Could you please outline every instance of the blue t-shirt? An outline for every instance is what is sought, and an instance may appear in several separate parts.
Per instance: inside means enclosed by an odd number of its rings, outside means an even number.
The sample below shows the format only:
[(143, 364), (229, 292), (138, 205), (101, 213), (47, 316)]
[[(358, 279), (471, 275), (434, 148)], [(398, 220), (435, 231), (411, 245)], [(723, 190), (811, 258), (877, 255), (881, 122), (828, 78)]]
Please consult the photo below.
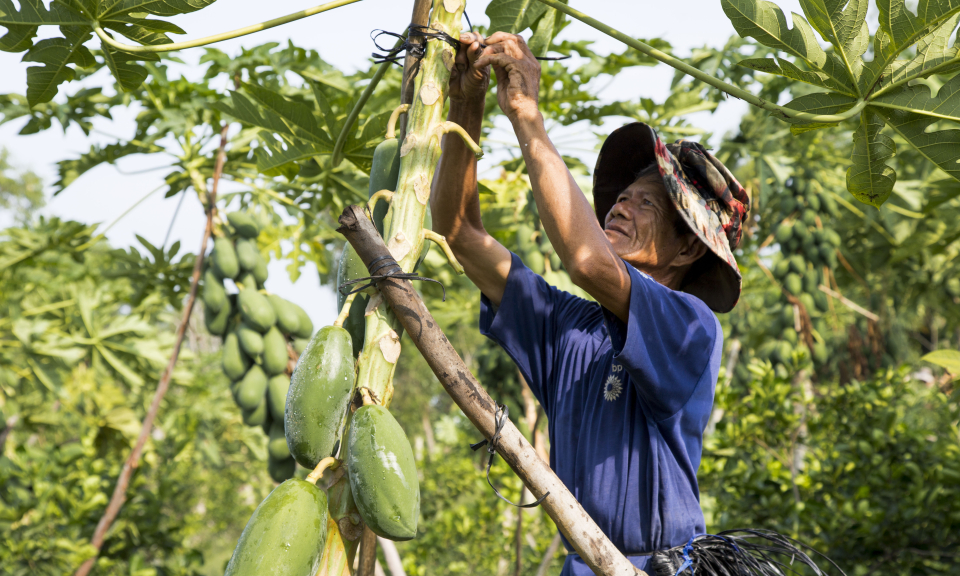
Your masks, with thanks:
[[(667, 288), (627, 264), (631, 279), (629, 319), (626, 324), (600, 305), (552, 287), (514, 256), (500, 306), (495, 309), (485, 295), (481, 301), (480, 331), (498, 343), (516, 363), (549, 418), (550, 465), (611, 541), (629, 557), (685, 544), (692, 536), (705, 533), (696, 475), (701, 459), (703, 431), (711, 413), (722, 348), (722, 332), (715, 314), (697, 297)], [(592, 573), (577, 553), (568, 554), (561, 576), (587, 576)], [(648, 572), (650, 556), (634, 556), (630, 561)]]

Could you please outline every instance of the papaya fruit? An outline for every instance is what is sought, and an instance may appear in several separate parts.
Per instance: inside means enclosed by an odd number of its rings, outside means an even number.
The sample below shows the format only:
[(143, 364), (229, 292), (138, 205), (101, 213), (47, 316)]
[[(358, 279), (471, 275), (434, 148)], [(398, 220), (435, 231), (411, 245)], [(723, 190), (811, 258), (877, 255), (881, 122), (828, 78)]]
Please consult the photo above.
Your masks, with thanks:
[[(400, 156), (400, 145), (398, 139), (393, 138), (384, 140), (375, 148), (371, 168), (368, 190), (370, 196), (381, 190), (397, 191), (398, 181), (401, 157)], [(378, 201), (373, 211), (373, 221), (377, 228), (382, 234), (384, 230), (384, 218), (388, 211), (389, 205), (384, 201)]]
[(254, 512), (245, 527), (225, 571), (225, 576), (315, 576), (319, 566), (327, 535), (327, 498), (323, 491), (314, 485), (299, 479), (289, 479), (273, 490)]
[(297, 331), (291, 334), (296, 338), (309, 339), (313, 334), (313, 324), (311, 319), (304, 309), (292, 302), (290, 304), (297, 312), (299, 318)]
[(236, 402), (243, 410), (253, 410), (257, 408), (264, 402), (267, 385), (267, 377), (263, 370), (257, 365), (253, 365), (238, 383), (236, 395)]
[(276, 421), (282, 423), (284, 416), (284, 411), (287, 393), (290, 385), (290, 379), (284, 374), (279, 374), (269, 379), (267, 385), (267, 399), (271, 417)]
[(236, 252), (232, 242), (227, 238), (221, 237), (214, 240), (214, 248), (212, 256), (213, 268), (215, 272), (221, 278), (236, 278), (240, 270)]
[(277, 320), (277, 325), (281, 331), (286, 334), (295, 334), (299, 329), (299, 314), (292, 304), (284, 299), (274, 294), (269, 294), (267, 298), (274, 310)]
[(524, 254), (537, 248), (533, 238), (535, 232), (533, 228), (525, 223), (518, 226), (516, 234), (517, 251)]
[(781, 310), (780, 317), (781, 323), (785, 326), (793, 327), (795, 323), (795, 317), (794, 308), (792, 304), (788, 304), (783, 306)]
[(774, 277), (781, 280), (789, 273), (790, 269), (790, 262), (786, 258), (782, 259), (774, 266), (773, 271)]
[(786, 328), (783, 332), (782, 336), (785, 341), (793, 345), (797, 344), (798, 340), (798, 334), (795, 329), (791, 328)]
[(552, 270), (558, 271), (562, 269), (562, 262), (560, 258), (556, 252), (550, 253), (550, 261)]
[(266, 333), (276, 322), (276, 315), (267, 298), (254, 288), (245, 288), (240, 290), (238, 301), (241, 314), (245, 322), (252, 327), (262, 333)]
[(819, 284), (819, 275), (814, 269), (809, 269), (803, 276), (803, 291), (812, 294), (819, 292), (818, 288)]
[(293, 347), (295, 351), (298, 355), (301, 354), (306, 347), (309, 343), (309, 338), (295, 338), (293, 341)]
[(817, 309), (821, 312), (825, 312), (829, 310), (829, 302), (827, 296), (823, 292), (818, 290), (817, 292), (813, 294), (813, 298)]
[(949, 295), (955, 298), (960, 296), (960, 279), (955, 277), (947, 280), (945, 284), (945, 289)]
[(248, 371), (252, 363), (250, 359), (241, 349), (236, 333), (232, 332), (226, 336), (223, 344), (222, 359), (222, 368), (224, 373), (232, 380), (240, 380)]
[(204, 322), (207, 329), (210, 334), (218, 336), (222, 336), (225, 331), (232, 312), (232, 307), (228, 298), (217, 313), (207, 307), (206, 303), (204, 303)]
[(808, 227), (802, 222), (798, 222), (793, 229), (793, 238), (798, 240), (802, 243), (810, 234)]
[(802, 278), (797, 274), (792, 272), (788, 274), (784, 282), (784, 285), (788, 292), (794, 295), (799, 295), (802, 291)]
[(221, 280), (214, 274), (212, 270), (208, 269), (203, 276), (203, 290), (202, 299), (208, 310), (215, 313), (219, 311), (227, 301), (227, 297), (225, 289)]
[(420, 508), (419, 484), (413, 452), (403, 430), (386, 408), (378, 405), (365, 405), (358, 409), (352, 416), (346, 447), (346, 462), (354, 499), (361, 516), (368, 527), (379, 536), (396, 541), (408, 540), (416, 537)]
[(284, 420), (287, 440), (292, 455), (302, 467), (312, 469), (325, 457), (331, 456), (336, 443), (351, 400), (355, 381), (354, 361), (350, 334), (342, 328), (329, 326), (319, 330), (301, 355), (292, 376), (286, 400)]
[(811, 209), (815, 211), (819, 212), (821, 207), (821, 200), (817, 194), (811, 194), (807, 196), (808, 205)]
[(824, 195), (822, 206), (824, 209), (830, 216), (835, 217), (839, 215), (839, 210), (838, 205), (836, 201), (832, 196), (828, 195)]
[(227, 220), (240, 236), (248, 239), (257, 237), (259, 233), (259, 227), (255, 219), (249, 214), (242, 212), (232, 212), (227, 215)]
[(257, 261), (256, 263), (251, 271), (258, 285), (262, 287), (268, 278), (267, 260), (258, 252), (257, 257)]
[[(345, 243), (338, 264), (337, 281), (337, 287), (341, 286), (346, 282), (369, 276), (369, 271), (353, 248), (349, 243)], [(337, 289), (337, 309), (341, 311), (347, 295)], [(344, 290), (348, 291), (360, 286), (358, 285), (352, 285)]]
[(792, 271), (798, 274), (802, 274), (806, 271), (806, 266), (804, 260), (801, 256), (797, 255), (790, 256), (790, 267)]
[(283, 482), (290, 479), (294, 476), (296, 469), (296, 461), (291, 457), (281, 460), (277, 460), (268, 457), (268, 473), (275, 482)]
[(282, 421), (274, 421), (270, 428), (268, 438), (268, 453), (271, 459), (280, 461), (285, 460), (291, 456), (285, 438)]
[(236, 241), (235, 248), (239, 265), (242, 270), (251, 271), (255, 268), (258, 260), (259, 250), (254, 239), (241, 238)]
[(813, 316), (817, 315), (817, 308), (814, 300), (812, 295), (808, 293), (803, 293), (798, 295), (798, 299), (810, 315)]
[(275, 326), (270, 328), (264, 336), (264, 350), (262, 358), (262, 363), (264, 371), (271, 376), (277, 375), (285, 372), (289, 357), (286, 339), (277, 327)]
[(544, 257), (538, 248), (534, 247), (523, 254), (522, 259), (529, 269), (535, 273), (541, 275), (545, 273)]
[(808, 209), (804, 211), (802, 218), (803, 222), (808, 226), (816, 226), (816, 220), (817, 214), (813, 209)]
[(255, 409), (249, 410), (241, 410), (241, 413), (244, 424), (251, 427), (264, 425), (268, 419), (269, 410), (261, 397), (261, 402)]
[(353, 352), (354, 358), (358, 358), (364, 343), (366, 319), (364, 314), (369, 297), (363, 294), (358, 294), (351, 305), (350, 312), (342, 327), (349, 332), (353, 346)]
[(261, 334), (245, 323), (241, 323), (237, 328), (236, 331), (240, 344), (242, 350), (251, 358), (259, 356), (263, 352), (264, 346), (263, 338)]
[(789, 240), (792, 236), (793, 232), (793, 224), (789, 222), (785, 222), (780, 225), (776, 231), (775, 236), (775, 240), (779, 243), (784, 243)]
[(248, 288), (254, 290), (258, 289), (258, 284), (252, 273), (248, 271), (241, 270), (236, 279), (234, 280), (239, 290)]

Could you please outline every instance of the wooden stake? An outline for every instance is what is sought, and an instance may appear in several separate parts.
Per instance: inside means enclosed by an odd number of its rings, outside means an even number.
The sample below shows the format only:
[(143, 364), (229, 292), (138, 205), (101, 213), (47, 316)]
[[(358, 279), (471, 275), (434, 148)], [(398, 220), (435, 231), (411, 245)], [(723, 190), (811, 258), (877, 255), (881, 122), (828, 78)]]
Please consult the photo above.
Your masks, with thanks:
[[(513, 423), (508, 421), (502, 428), (497, 450), (537, 499), (549, 492), (542, 506), (587, 565), (597, 574), (603, 576), (648, 576), (639, 570), (614, 546), (563, 483), (542, 459)], [(409, 281), (389, 279), (379, 282), (378, 289), (447, 392), (485, 438), (489, 439), (494, 435), (496, 404), (472, 374), (449, 342)], [(391, 256), (374, 225), (359, 206), (349, 206), (340, 217), (338, 231), (345, 236), (366, 265), (374, 259)]]

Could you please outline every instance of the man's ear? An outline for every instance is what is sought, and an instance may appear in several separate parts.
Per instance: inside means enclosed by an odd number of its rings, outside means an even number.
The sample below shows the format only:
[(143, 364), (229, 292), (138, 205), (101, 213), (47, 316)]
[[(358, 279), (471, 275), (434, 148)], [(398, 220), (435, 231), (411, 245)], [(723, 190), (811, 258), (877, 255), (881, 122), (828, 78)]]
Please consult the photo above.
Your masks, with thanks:
[(707, 245), (695, 234), (691, 233), (686, 235), (681, 239), (684, 244), (683, 249), (676, 255), (674, 262), (676, 265), (681, 266), (692, 264), (701, 258), (707, 252)]

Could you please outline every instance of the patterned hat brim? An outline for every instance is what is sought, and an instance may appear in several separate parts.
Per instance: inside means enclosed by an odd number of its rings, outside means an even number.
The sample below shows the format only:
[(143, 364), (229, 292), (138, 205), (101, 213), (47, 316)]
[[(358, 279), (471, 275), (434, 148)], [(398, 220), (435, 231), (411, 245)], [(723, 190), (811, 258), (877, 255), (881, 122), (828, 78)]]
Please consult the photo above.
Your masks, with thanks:
[(688, 226), (708, 248), (702, 274), (692, 282), (685, 285), (681, 290), (698, 297), (715, 312), (724, 313), (733, 309), (741, 296), (742, 278), (728, 240), (717, 214), (707, 206), (694, 184), (684, 172), (683, 168), (659, 138), (654, 129), (647, 124), (636, 122), (624, 126), (611, 133), (602, 145), (595, 169), (593, 191), (595, 211), (601, 226), (620, 193), (635, 181), (635, 175), (648, 165), (656, 163), (668, 195)]

